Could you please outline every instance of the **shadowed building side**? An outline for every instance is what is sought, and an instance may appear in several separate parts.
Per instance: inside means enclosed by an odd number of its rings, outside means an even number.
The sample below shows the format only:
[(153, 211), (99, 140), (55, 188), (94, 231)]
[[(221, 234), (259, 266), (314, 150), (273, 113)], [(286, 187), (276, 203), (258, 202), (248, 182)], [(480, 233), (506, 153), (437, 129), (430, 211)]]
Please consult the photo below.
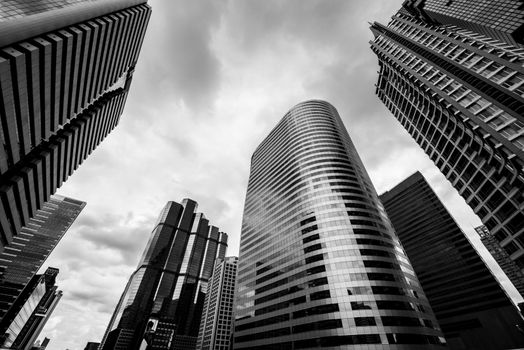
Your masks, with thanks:
[(447, 340), (448, 346), (454, 350), (499, 350), (524, 347), (524, 335), (518, 327), (522, 327), (522, 320), (517, 310), (470, 242), (421, 174), (417, 172), (390, 190), (380, 196), (389, 217), (418, 277)]

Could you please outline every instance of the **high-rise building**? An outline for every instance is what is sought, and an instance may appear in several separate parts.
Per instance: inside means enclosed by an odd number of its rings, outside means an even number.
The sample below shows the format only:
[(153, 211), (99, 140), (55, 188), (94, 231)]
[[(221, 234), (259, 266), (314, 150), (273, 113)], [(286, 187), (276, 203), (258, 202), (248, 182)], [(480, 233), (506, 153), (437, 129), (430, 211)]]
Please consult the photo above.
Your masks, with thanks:
[(403, 3), (404, 8), (417, 18), (424, 22), (445, 25), (454, 25), (515, 45), (524, 45), (524, 8), (521, 0), (425, 0), (421, 1), (417, 0), (408, 0)]
[(17, 309), (16, 315), (11, 321), (6, 329), (1, 332), (0, 339), (0, 349), (30, 349), (46, 323), (61, 297), (63, 293), (57, 289), (56, 282), (56, 277), (59, 271), (58, 269), (49, 267), (43, 275), (35, 275), (27, 285), (13, 307)]
[(454, 350), (500, 350), (520, 347), (524, 346), (524, 336), (516, 326), (523, 323), (517, 310), (465, 235), (421, 174), (417, 172), (380, 197), (389, 217), (418, 277), (447, 340), (448, 347)]
[(182, 350), (195, 348), (205, 296), (207, 291), (208, 281), (213, 271), (215, 259), (224, 259), (227, 246), (227, 235), (214, 226), (210, 226), (208, 221), (202, 213), (196, 213), (197, 203), (189, 199), (184, 199), (181, 204), (174, 202), (168, 202), (160, 214), (137, 268), (130, 278), (112, 317), (101, 345), (102, 350), (124, 349), (129, 350), (139, 349), (141, 344), (148, 344), (148, 349), (168, 350), (173, 349)]
[(18, 313), (16, 298), (24, 298), (23, 291), (63, 236), (83, 209), (87, 203), (58, 195), (54, 195), (37, 211), (35, 216), (29, 220), (26, 226), (22, 228), (19, 234), (13, 238), (11, 244), (0, 253), (0, 334), (4, 333)]
[(209, 282), (208, 292), (206, 295), (201, 320), (196, 349), (199, 350), (229, 350), (231, 347), (231, 341), (233, 321), (233, 310), (238, 257), (226, 257), (225, 259), (216, 261), (213, 273)]
[(336, 109), (326, 101), (312, 100), (298, 104), (289, 111), (256, 149), (251, 159), (251, 167), (243, 218), (238, 269), (234, 339), (234, 349), (303, 349), (307, 348), (354, 349), (445, 349), (444, 339), (424, 293), (386, 214), (367, 173)]
[(151, 10), (144, 0), (70, 0), (36, 1), (4, 0), (0, 10), (0, 145), (0, 245), (0, 252), (13, 239), (50, 197), (117, 124), (123, 109)]
[(521, 270), (514, 261), (511, 260), (506, 250), (501, 247), (499, 242), (496, 239), (489, 231), (485, 225), (474, 228), (479, 235), (482, 242), (486, 248), (488, 250), (520, 294), (524, 297), (524, 275)]
[(439, 25), (413, 13), (409, 0), (386, 26), (376, 22), (370, 28), (376, 37), (370, 44), (379, 61), (379, 74), (376, 90), (378, 96), (456, 189), (520, 268), (524, 268), (524, 49), (484, 35), (489, 32), (474, 31), (477, 19), (470, 16), (476, 13), (476, 6), (492, 17), (482, 26), (504, 31), (524, 24), (522, 2), (515, 0), (477, 1), (446, 1), (428, 0), (415, 3), (432, 13), (450, 11), (449, 16), (464, 19), (454, 24), (443, 19)]

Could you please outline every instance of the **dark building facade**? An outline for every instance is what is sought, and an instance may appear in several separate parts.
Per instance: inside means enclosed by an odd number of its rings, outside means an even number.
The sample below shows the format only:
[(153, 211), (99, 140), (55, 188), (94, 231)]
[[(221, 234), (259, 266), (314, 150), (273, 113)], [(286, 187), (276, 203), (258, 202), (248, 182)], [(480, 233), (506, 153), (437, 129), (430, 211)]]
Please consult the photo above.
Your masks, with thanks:
[(21, 230), (17, 236), (13, 237), (11, 245), (7, 247), (0, 254), (0, 334), (4, 333), (18, 313), (16, 300), (23, 296), (23, 291), (36, 273), (83, 209), (87, 203), (61, 196), (54, 195), (44, 204)]
[(237, 257), (226, 257), (224, 260), (217, 259), (212, 276), (209, 282), (208, 292), (206, 295), (201, 320), (196, 349), (199, 350), (227, 350), (231, 349), (231, 340), (233, 328), (233, 312), (235, 287), (238, 259)]
[(31, 348), (53, 311), (62, 296), (62, 292), (57, 289), (56, 282), (56, 277), (59, 271), (58, 269), (49, 267), (43, 275), (35, 275), (26, 286), (19, 297), (16, 301), (14, 306), (18, 311), (0, 337), (0, 348), (5, 349), (27, 350)]
[(84, 350), (98, 350), (100, 345), (100, 343), (92, 342), (88, 342), (85, 347)]
[(479, 235), (482, 242), (486, 248), (491, 254), (495, 260), (521, 295), (524, 298), (524, 275), (521, 270), (514, 261), (511, 260), (506, 250), (501, 247), (499, 242), (496, 239), (489, 231), (485, 225), (474, 228)]
[(360, 158), (335, 108), (325, 101), (311, 100), (296, 105), (280, 121), (253, 153), (243, 218), (238, 270), (234, 340), (234, 349), (312, 349), (316, 348), (345, 349), (445, 349), (444, 338), (407, 257), (395, 234)]
[(13, 239), (50, 197), (109, 133), (117, 124), (122, 113), (132, 76), (151, 11), (145, 0), (85, 1), (77, 0), (31, 1), (5, 0), (0, 11), (0, 144), (0, 251), (11, 243)]
[(454, 350), (484, 350), (510, 349), (524, 346), (524, 336), (516, 326), (522, 322), (517, 310), (480, 257), (472, 245), (421, 174), (417, 172), (384, 194), (380, 198), (418, 277), (447, 340), (448, 346)]
[(524, 45), (524, 8), (521, 0), (421, 0), (408, 0), (404, 2), (404, 8), (417, 18), (425, 22), (443, 25), (454, 25), (474, 31), (496, 39), (516, 45)]
[(148, 349), (195, 349), (204, 301), (208, 286), (208, 281), (213, 271), (215, 259), (224, 259), (227, 246), (227, 235), (214, 226), (210, 226), (208, 221), (202, 213), (196, 213), (197, 203), (189, 199), (184, 199), (181, 204), (169, 201), (161, 213), (137, 268), (131, 277), (114, 312), (101, 345), (101, 349), (139, 349), (141, 344), (149, 344)]
[[(524, 50), (508, 43), (456, 25), (435, 23), (413, 14), (408, 1), (386, 26), (375, 22), (371, 28), (375, 36), (370, 46), (379, 60), (379, 75), (376, 87), (377, 95), (461, 195), (519, 267), (524, 270)], [(515, 21), (524, 24), (522, 2), (517, 12), (511, 12), (512, 6), (520, 1), (507, 0), (503, 1), (488, 1), (498, 9), (492, 11), (490, 20), (511, 27)], [(448, 1), (450, 11), (464, 5), (460, 16), (470, 16), (466, 8), (488, 4), (487, 1)], [(446, 1), (418, 1), (427, 5)]]

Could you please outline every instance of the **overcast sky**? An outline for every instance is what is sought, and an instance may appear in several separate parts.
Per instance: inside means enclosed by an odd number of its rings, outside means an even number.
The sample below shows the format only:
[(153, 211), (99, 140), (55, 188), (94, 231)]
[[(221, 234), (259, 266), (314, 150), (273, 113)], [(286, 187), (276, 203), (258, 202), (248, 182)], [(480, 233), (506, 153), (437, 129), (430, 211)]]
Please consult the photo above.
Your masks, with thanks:
[(57, 193), (85, 201), (87, 206), (44, 265), (59, 267), (58, 284), (65, 294), (41, 335), (52, 338), (48, 350), (83, 349), (88, 341), (100, 341), (121, 293), (143, 250), (158, 214), (168, 200), (179, 201), (186, 197), (196, 200), (210, 222), (229, 234), (228, 255), (238, 255), (242, 214), (252, 152), (289, 109), (299, 102), (310, 99), (325, 99), (337, 108), (358, 150), (379, 194), (391, 188), (417, 170), (422, 172), (452, 214), (469, 236), (476, 238), (473, 229), (480, 221), (428, 158), (374, 94), (378, 64), (367, 42), (373, 38), (367, 22), (376, 20), (385, 23), (400, 6), (401, 0), (325, 0), (251, 1), (243, 0), (200, 1), (149, 0), (153, 12), (121, 122)]

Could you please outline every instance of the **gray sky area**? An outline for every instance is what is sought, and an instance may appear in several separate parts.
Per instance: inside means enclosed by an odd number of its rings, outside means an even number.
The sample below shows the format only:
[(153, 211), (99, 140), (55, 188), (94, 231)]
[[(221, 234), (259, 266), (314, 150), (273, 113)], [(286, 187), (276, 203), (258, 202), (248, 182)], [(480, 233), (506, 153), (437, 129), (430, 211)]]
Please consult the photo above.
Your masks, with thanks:
[(307, 99), (325, 99), (337, 108), (379, 193), (386, 191), (417, 170), (421, 171), (464, 230), (471, 236), (475, 236), (473, 229), (480, 221), (428, 158), (374, 94), (378, 65), (368, 43), (372, 38), (368, 21), (386, 22), (400, 6), (401, 0), (306, 0), (270, 1), (241, 0), (199, 1), (149, 0), (153, 12), (122, 119), (119, 125), (79, 168), (58, 193), (88, 202), (87, 206), (44, 265), (60, 268), (58, 283), (65, 294), (41, 335), (51, 338), (50, 350), (83, 349), (87, 341), (100, 341), (120, 295), (143, 250), (158, 214), (168, 200), (180, 201), (187, 196), (195, 200), (210, 222), (229, 234), (230, 240), (228, 255), (238, 255), (242, 214), (252, 151), (292, 106)]

